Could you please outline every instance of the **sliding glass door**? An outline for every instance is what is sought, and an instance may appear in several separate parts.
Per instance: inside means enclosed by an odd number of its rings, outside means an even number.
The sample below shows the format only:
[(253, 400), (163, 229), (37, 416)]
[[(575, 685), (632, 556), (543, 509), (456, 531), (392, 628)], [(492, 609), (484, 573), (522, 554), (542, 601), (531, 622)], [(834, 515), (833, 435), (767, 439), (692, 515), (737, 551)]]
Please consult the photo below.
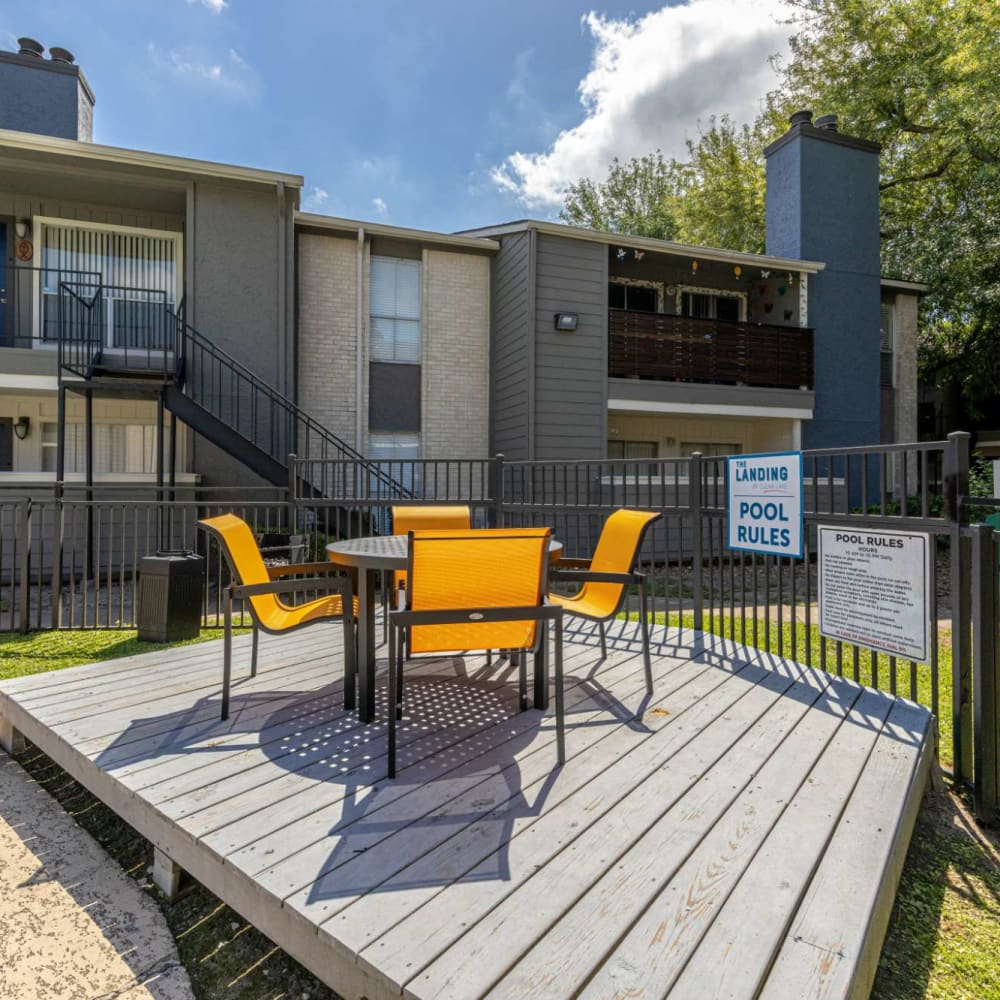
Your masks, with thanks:
[[(40, 288), (41, 339), (52, 343), (58, 338), (60, 284), (64, 283), (85, 301), (94, 300), (101, 313), (99, 321), (103, 336), (103, 347), (110, 349), (160, 349), (165, 346), (169, 328), (165, 306), (175, 310), (179, 300), (182, 234), (71, 223), (60, 220), (44, 220), (42, 224), (42, 264)], [(71, 316), (82, 309), (78, 300), (69, 295)]]

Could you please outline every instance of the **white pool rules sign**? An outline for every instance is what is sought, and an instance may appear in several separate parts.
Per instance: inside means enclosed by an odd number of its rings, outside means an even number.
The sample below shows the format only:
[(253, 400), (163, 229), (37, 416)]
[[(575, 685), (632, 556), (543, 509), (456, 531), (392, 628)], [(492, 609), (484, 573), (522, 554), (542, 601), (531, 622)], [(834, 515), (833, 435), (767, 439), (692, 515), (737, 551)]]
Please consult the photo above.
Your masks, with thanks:
[(818, 526), (819, 571), (818, 575), (819, 627), (821, 635), (917, 662), (927, 662), (930, 656), (931, 619), (930, 612), (932, 542), (927, 533), (867, 529), (863, 527)]
[(731, 549), (798, 558), (802, 558), (802, 452), (730, 456), (727, 461), (728, 499), (728, 544)]

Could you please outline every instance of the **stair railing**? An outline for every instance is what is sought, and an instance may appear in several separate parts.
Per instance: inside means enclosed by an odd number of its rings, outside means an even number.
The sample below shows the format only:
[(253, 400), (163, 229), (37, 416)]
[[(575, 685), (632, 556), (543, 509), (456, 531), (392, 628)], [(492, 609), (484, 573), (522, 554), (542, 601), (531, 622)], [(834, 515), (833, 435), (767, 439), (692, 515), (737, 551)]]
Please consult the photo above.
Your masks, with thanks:
[(98, 277), (94, 282), (70, 281), (59, 281), (57, 350), (59, 367), (88, 380), (92, 376), (94, 368), (100, 363), (102, 353), (105, 309), (103, 285)]
[[(349, 460), (365, 467), (373, 483), (389, 496), (412, 499), (412, 493), (375, 463), (368, 460), (264, 380), (199, 332), (184, 319), (184, 302), (178, 310), (167, 310), (175, 327), (175, 380), (195, 403), (226, 424), (276, 461), (286, 464), (289, 453), (320, 463), (327, 460)], [(317, 494), (322, 494), (321, 484), (307, 481), (306, 485)]]

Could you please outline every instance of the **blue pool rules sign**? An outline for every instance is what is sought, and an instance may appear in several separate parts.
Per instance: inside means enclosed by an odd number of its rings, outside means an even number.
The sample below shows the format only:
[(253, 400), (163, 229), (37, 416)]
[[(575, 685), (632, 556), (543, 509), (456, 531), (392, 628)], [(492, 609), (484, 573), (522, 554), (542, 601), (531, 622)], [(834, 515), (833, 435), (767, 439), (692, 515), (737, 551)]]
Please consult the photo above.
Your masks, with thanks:
[(802, 506), (802, 452), (776, 453), (732, 456), (727, 459), (728, 507), (728, 544), (731, 549), (797, 558), (802, 558), (803, 519)]

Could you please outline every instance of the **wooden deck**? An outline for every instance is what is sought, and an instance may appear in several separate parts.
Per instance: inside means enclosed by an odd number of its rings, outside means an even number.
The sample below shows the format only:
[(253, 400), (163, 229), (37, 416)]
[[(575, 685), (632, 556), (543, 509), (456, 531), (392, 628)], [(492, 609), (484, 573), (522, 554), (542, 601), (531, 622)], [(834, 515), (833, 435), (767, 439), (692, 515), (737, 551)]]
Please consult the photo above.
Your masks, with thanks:
[[(252, 681), (238, 665), (230, 720), (218, 722), (222, 647), (212, 642), (0, 684), (0, 715), (173, 859), (346, 998), (356, 998), (763, 997), (772, 999), (868, 995), (898, 877), (933, 754), (933, 727), (926, 709), (711, 637), (656, 633), (655, 696), (646, 701), (639, 647), (624, 624), (603, 662), (593, 637), (578, 632), (567, 645), (567, 765), (556, 769), (552, 716), (515, 710), (516, 676), (505, 662), (487, 668), (484, 657), (447, 657), (410, 665), (397, 780), (384, 781), (385, 724), (362, 725), (340, 708), (338, 628), (319, 627), (285, 639), (261, 637), (261, 672)], [(236, 665), (249, 663), (249, 637), (236, 640)], [(378, 719), (384, 719), (384, 685), (379, 685)]]

